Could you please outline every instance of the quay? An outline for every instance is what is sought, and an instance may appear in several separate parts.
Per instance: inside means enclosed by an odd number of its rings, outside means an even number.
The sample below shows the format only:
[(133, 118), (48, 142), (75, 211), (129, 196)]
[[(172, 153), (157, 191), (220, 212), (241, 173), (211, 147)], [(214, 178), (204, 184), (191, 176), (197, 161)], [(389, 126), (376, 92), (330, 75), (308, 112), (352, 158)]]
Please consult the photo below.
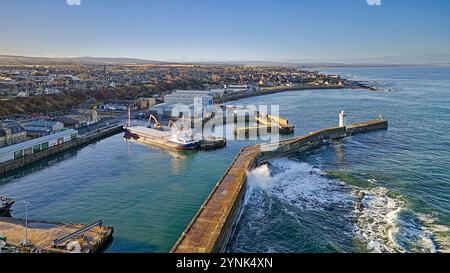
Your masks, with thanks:
[(253, 135), (257, 136), (262, 135), (273, 133), (278, 134), (290, 134), (294, 133), (295, 126), (289, 123), (289, 121), (280, 117), (272, 116), (262, 112), (256, 110), (256, 115), (255, 119), (257, 123), (255, 126), (251, 126), (235, 127), (234, 132), (235, 136), (241, 137)]
[(206, 137), (200, 141), (200, 150), (204, 151), (208, 151), (220, 149), (225, 148), (227, 144), (227, 142), (226, 138), (222, 138), (210, 136), (208, 136)]
[[(0, 218), (0, 235), (5, 242), (9, 249), (14, 249), (14, 252), (25, 253), (93, 253), (101, 251), (107, 244), (112, 237), (113, 227), (102, 226), (101, 220), (89, 225), (77, 224), (66, 224), (45, 222), (33, 221), (29, 220), (25, 226), (25, 220), (8, 218)], [(26, 237), (28, 242), (24, 247), (23, 243)]]
[(241, 139), (245, 137), (254, 136), (258, 136), (265, 135), (273, 133), (279, 133), (278, 128), (266, 125), (256, 125), (254, 126), (249, 126), (235, 127), (234, 131), (234, 135), (238, 138)]
[(252, 146), (241, 149), (241, 150), (225, 173), (219, 181), (171, 250), (172, 253), (223, 253), (233, 231), (244, 200), (247, 187), (247, 174), (251, 170), (273, 158), (280, 157), (303, 151), (322, 145), (328, 141), (335, 139), (340, 139), (350, 135), (378, 130), (384, 130), (388, 128), (388, 121), (381, 119), (362, 122), (345, 126), (345, 114), (341, 111), (340, 118), (340, 126), (316, 131), (303, 136), (287, 140), (274, 144), (265, 144)]
[(280, 134), (287, 134), (294, 133), (295, 126), (291, 124), (290, 124), (288, 120), (280, 117), (269, 115), (265, 113), (258, 111), (257, 113), (257, 117), (255, 118), (257, 121), (258, 125), (261, 124), (272, 127), (276, 127), (278, 130)]
[(107, 137), (121, 132), (123, 131), (123, 125), (116, 124), (101, 128), (100, 128), (87, 134), (72, 140), (61, 143), (55, 146), (49, 147), (40, 151), (11, 160), (0, 163), (0, 175), (3, 175), (7, 173), (15, 170), (29, 165), (37, 162), (46, 158), (57, 155), (64, 152), (87, 145), (93, 142)]

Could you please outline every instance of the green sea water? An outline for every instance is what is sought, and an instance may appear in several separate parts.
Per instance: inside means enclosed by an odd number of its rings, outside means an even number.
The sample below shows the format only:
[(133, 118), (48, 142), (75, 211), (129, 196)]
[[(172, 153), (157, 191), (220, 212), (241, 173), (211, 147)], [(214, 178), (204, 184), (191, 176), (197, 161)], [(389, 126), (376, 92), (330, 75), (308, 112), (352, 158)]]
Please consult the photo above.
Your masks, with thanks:
[[(354, 136), (289, 158), (277, 159), (251, 173), (246, 203), (228, 248), (229, 252), (422, 252), (445, 251), (448, 247), (450, 219), (450, 137), (450, 68), (417, 68), (348, 68), (331, 71), (345, 76), (374, 82), (381, 88), (392, 89), (392, 92), (372, 92), (360, 90), (328, 90), (294, 91), (241, 100), (238, 104), (274, 104), (280, 106), (280, 114), (296, 126), (295, 135), (302, 135), (314, 130), (336, 125), (339, 111), (346, 110), (350, 122), (375, 118), (382, 113), (390, 123), (389, 130)], [(29, 208), (30, 218), (49, 221), (87, 223), (100, 219), (114, 228), (114, 238), (107, 252), (168, 252), (242, 146), (250, 145), (245, 141), (229, 141), (227, 148), (218, 151), (177, 153), (125, 141), (123, 135), (119, 134), (24, 169), (0, 178), (0, 195), (10, 196), (17, 201), (13, 213), (13, 217), (24, 218), (24, 200), (32, 202)], [(357, 208), (359, 203), (364, 204), (362, 211)]]

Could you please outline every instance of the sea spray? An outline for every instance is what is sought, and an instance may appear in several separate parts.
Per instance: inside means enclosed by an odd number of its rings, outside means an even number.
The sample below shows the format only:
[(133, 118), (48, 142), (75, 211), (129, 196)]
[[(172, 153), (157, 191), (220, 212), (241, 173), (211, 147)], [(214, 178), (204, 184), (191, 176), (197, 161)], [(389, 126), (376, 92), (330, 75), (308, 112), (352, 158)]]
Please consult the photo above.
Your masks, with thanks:
[(340, 181), (328, 179), (322, 171), (306, 163), (285, 159), (279, 159), (271, 162), (271, 168), (273, 169), (272, 176), (273, 181), (266, 189), (280, 200), (288, 204), (294, 205), (299, 209), (307, 211), (318, 210), (333, 210), (348, 206), (349, 202), (344, 183)]
[[(306, 247), (310, 248), (310, 252), (332, 252), (339, 248), (344, 252), (351, 248), (351, 243), (353, 236), (351, 213), (354, 203), (349, 191), (341, 181), (328, 179), (324, 173), (310, 165), (287, 159), (278, 159), (252, 170), (248, 175), (248, 188), (244, 208), (229, 247), (228, 252), (239, 252), (253, 251), (262, 252), (295, 252)], [(325, 235), (318, 233), (317, 222), (321, 229), (339, 230), (339, 234), (330, 233)], [(332, 246), (330, 241), (336, 241)]]
[[(368, 178), (369, 188), (361, 188), (352, 183), (348, 184), (339, 179), (332, 178), (320, 169), (306, 163), (288, 159), (277, 159), (248, 172), (248, 188), (241, 216), (228, 251), (244, 252), (252, 250), (259, 252), (277, 252), (296, 251), (296, 246), (303, 251), (316, 252), (350, 251), (354, 249), (355, 239), (363, 244), (369, 252), (434, 252), (438, 250), (435, 243), (437, 231), (449, 231), (434, 224), (425, 225), (425, 220), (411, 225), (400, 216), (409, 212), (404, 197), (376, 185), (378, 181), (372, 177)], [(448, 240), (440, 237), (441, 245), (445, 246)], [(339, 230), (339, 234), (331, 234), (334, 229)]]

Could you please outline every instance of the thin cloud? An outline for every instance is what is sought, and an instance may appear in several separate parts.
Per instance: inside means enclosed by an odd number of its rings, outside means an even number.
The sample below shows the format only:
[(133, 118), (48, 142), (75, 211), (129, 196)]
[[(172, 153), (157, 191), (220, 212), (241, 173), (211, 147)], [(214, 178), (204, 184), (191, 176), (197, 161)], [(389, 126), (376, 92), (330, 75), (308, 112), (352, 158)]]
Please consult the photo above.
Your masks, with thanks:
[(66, 0), (66, 3), (70, 6), (80, 6), (81, 4), (81, 0)]
[(367, 0), (367, 4), (371, 6), (380, 6), (382, 5), (381, 0)]

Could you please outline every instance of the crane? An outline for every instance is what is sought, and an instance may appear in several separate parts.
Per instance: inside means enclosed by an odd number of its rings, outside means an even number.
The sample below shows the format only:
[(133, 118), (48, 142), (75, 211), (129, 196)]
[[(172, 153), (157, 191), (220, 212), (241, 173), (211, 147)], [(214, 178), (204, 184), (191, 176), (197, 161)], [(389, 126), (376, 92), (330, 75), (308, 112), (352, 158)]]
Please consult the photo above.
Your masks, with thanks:
[(156, 129), (162, 129), (162, 126), (155, 117), (151, 114), (148, 121), (148, 125), (146, 126), (150, 127), (151, 123), (152, 119), (153, 120), (155, 124), (154, 127)]
[(168, 127), (171, 128), (175, 126), (176, 129), (178, 129), (178, 127), (175, 122), (174, 122), (171, 120), (169, 120)]

